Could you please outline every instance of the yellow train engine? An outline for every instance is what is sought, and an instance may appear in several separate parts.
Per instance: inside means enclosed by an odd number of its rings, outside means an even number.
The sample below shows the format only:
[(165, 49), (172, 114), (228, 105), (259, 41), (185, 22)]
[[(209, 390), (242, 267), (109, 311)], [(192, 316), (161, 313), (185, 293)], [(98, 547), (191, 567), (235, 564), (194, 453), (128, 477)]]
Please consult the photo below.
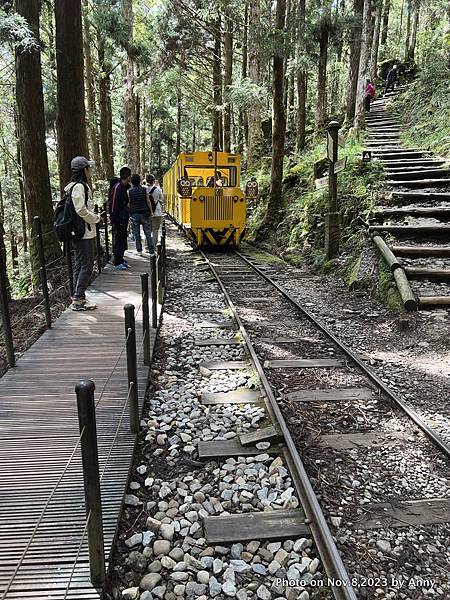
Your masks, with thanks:
[(240, 187), (240, 155), (215, 151), (205, 152), (181, 153), (164, 177), (163, 183), (166, 207), (166, 212), (185, 232), (188, 238), (198, 246), (227, 246), (238, 247), (245, 234), (246, 228), (246, 199), (257, 197), (258, 187), (255, 178), (249, 182), (244, 193)]

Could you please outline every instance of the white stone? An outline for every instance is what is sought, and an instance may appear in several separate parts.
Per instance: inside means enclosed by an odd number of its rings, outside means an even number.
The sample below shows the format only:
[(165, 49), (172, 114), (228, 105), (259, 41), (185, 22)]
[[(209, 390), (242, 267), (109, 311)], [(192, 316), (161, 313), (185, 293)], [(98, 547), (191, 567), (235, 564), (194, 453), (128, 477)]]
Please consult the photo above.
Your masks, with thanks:
[(197, 579), (199, 583), (204, 584), (208, 584), (209, 580), (209, 574), (207, 571), (203, 570), (197, 573)]
[(139, 498), (132, 494), (127, 494), (126, 496), (125, 494), (125, 499), (124, 501), (127, 506), (137, 506), (143, 503), (139, 500)]
[(165, 555), (169, 554), (171, 548), (170, 543), (169, 541), (165, 540), (155, 540), (153, 548), (155, 556)]
[(222, 586), (222, 590), (225, 595), (230, 597), (234, 597), (236, 594), (236, 588), (235, 584), (231, 581), (228, 580), (224, 582)]
[(265, 585), (261, 585), (256, 591), (257, 597), (261, 599), (262, 600), (270, 600), (271, 598), (271, 592), (267, 589)]
[(143, 537), (141, 533), (137, 533), (132, 535), (129, 539), (125, 540), (125, 545), (130, 548), (131, 548), (138, 545), (142, 543), (142, 541)]
[(174, 525), (172, 524), (168, 524), (165, 523), (161, 524), (159, 532), (164, 539), (170, 541), (173, 539), (174, 535)]
[(128, 588), (123, 590), (122, 593), (122, 598), (125, 600), (137, 600), (139, 597), (139, 588), (137, 587), (131, 587), (133, 588)]

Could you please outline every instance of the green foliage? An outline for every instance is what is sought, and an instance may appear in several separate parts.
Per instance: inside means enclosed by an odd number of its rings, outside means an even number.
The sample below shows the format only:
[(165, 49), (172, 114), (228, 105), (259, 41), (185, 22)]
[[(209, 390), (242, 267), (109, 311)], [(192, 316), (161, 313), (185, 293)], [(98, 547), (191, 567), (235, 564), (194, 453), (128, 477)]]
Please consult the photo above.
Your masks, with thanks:
[(38, 48), (38, 43), (35, 38), (32, 31), (29, 28), (25, 19), (19, 15), (14, 13), (9, 14), (2, 9), (0, 9), (0, 45), (7, 44), (5, 43), (11, 44), (20, 51), (25, 52)]
[[(293, 262), (300, 263), (305, 257), (322, 269), (329, 269), (332, 265), (324, 265), (322, 251), (324, 245), (324, 223), (328, 202), (328, 189), (315, 189), (315, 165), (321, 162), (326, 153), (325, 143), (320, 143), (302, 155), (300, 159), (284, 173), (283, 217), (276, 230), (272, 232), (271, 243), (280, 250), (287, 250), (292, 256)], [(362, 231), (361, 219), (366, 220), (373, 209), (376, 201), (376, 196), (383, 178), (382, 169), (378, 162), (365, 163), (361, 162), (362, 145), (356, 138), (347, 142), (345, 147), (340, 152), (340, 158), (347, 157), (347, 166), (338, 176), (338, 191), (343, 243), (355, 243), (354, 236), (360, 236)], [(253, 212), (249, 221), (249, 226), (253, 235), (264, 216), (266, 203), (267, 175), (260, 173), (258, 178), (262, 196), (259, 206)]]
[(411, 86), (406, 93), (399, 96), (395, 103), (395, 107), (398, 111), (401, 119), (407, 127), (404, 127), (404, 140), (407, 145), (428, 148), (438, 154), (450, 157), (450, 89), (448, 83), (450, 72), (450, 38), (443, 21), (434, 28), (421, 32), (419, 42), (427, 58), (417, 80)]

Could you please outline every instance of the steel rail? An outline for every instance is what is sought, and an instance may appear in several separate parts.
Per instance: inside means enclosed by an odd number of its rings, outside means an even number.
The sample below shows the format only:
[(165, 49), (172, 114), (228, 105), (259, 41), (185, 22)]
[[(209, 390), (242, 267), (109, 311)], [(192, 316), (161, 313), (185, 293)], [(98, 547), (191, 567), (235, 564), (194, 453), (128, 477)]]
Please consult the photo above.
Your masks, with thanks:
[(311, 313), (305, 308), (286, 290), (262, 271), (248, 259), (235, 249), (234, 253), (250, 266), (262, 277), (274, 287), (324, 333), (328, 337), (367, 375), (369, 379), (401, 409), (429, 438), (449, 459), (450, 457), (450, 447), (430, 426), (426, 424), (415, 410), (401, 399), (381, 380), (379, 376), (370, 369), (347, 345), (340, 340), (323, 324)]
[(231, 299), (215, 268), (206, 255), (200, 250), (203, 257), (207, 262), (220, 287), (238, 325), (251, 357), (254, 366), (260, 378), (269, 402), (267, 404), (273, 423), (278, 425), (282, 432), (287, 450), (287, 462), (294, 480), (306, 516), (305, 523), (308, 524), (325, 568), (328, 579), (337, 582), (331, 587), (335, 600), (358, 600), (350, 582), (350, 578), (343, 563), (342, 559), (311, 484), (302, 461), (263, 368), (245, 328)]

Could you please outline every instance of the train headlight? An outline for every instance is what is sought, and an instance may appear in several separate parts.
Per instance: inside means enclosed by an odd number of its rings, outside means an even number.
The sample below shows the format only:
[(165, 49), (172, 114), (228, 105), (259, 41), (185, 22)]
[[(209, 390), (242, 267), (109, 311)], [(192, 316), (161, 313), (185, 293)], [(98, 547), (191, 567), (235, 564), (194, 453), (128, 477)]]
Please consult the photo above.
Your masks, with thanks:
[(233, 200), (236, 204), (237, 203), (239, 199), (238, 196), (233, 196)]
[(212, 162), (214, 157), (213, 158), (213, 154), (214, 153), (210, 152), (208, 154), (208, 159), (211, 163)]
[(204, 202), (205, 200), (205, 196), (203, 195), (202, 194), (199, 198), (200, 202)]

